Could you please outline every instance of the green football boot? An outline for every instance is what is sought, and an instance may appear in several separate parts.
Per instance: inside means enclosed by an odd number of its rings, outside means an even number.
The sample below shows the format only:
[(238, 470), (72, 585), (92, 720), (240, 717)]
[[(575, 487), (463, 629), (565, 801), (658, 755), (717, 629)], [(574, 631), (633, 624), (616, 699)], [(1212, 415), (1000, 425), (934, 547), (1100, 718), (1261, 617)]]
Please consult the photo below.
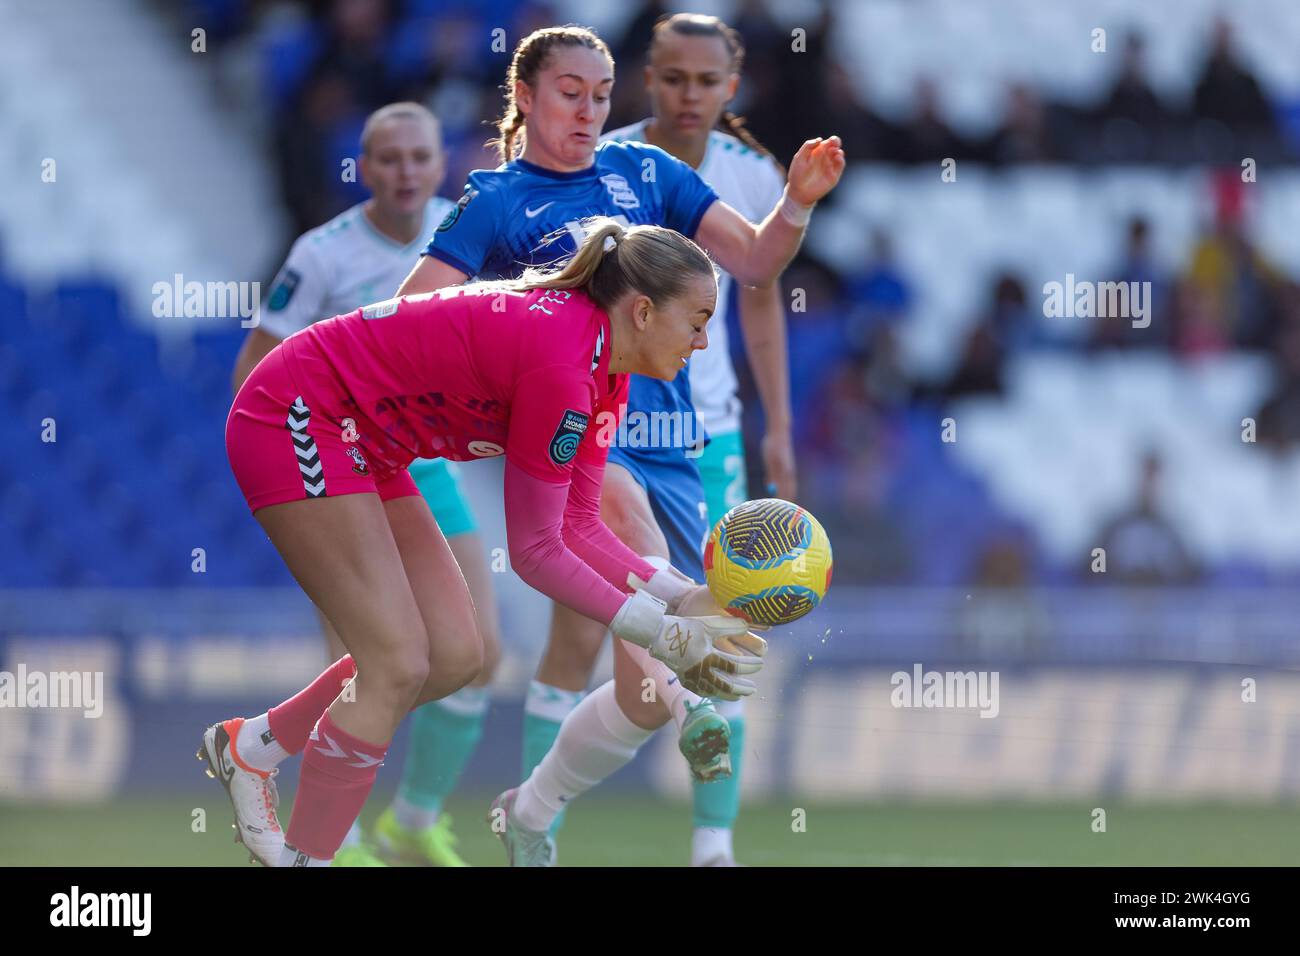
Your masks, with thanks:
[(696, 705), (686, 704), (688, 715), (683, 724), (679, 738), (679, 749), (687, 761), (694, 779), (703, 783), (721, 780), (731, 776), (732, 766), (729, 750), (730, 740), (730, 727), (726, 719), (719, 714), (711, 700), (704, 698)]
[(413, 865), (443, 867), (463, 867), (470, 866), (458, 854), (455, 848), (459, 840), (451, 830), (452, 822), (450, 815), (442, 812), (434, 825), (420, 830), (408, 829), (400, 824), (390, 807), (377, 820), (373, 833), (373, 839), (381, 855), (394, 861)]

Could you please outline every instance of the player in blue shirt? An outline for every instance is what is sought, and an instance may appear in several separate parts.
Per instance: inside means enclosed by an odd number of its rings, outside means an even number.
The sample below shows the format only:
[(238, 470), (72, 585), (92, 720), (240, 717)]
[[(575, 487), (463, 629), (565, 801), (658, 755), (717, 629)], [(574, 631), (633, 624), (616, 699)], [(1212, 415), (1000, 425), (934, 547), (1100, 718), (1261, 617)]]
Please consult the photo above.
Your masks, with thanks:
[[(737, 91), (745, 51), (740, 34), (716, 17), (681, 12), (656, 21), (647, 55), (645, 82), (653, 112), (645, 119), (602, 135), (604, 140), (644, 142), (659, 146), (694, 168), (722, 200), (754, 222), (761, 222), (781, 197), (786, 173), (726, 107)], [(709, 324), (709, 347), (690, 358), (689, 375), (695, 414), (710, 439), (697, 461), (702, 478), (710, 526), (748, 498), (739, 386), (728, 345), (727, 300), (734, 292), (746, 355), (763, 411), (764, 433), (759, 446), (769, 495), (793, 501), (797, 495), (789, 390), (789, 368), (785, 306), (779, 281), (765, 288), (738, 287), (723, 270), (719, 275), (718, 310), (724, 319)], [(692, 785), (694, 810), (691, 856), (693, 866), (729, 865), (735, 862), (734, 829), (739, 813), (746, 730), (745, 701), (714, 701), (730, 728), (731, 775), (725, 779)], [(658, 514), (657, 495), (650, 498)]]
[[(593, 32), (577, 26), (540, 29), (519, 42), (507, 76), (507, 107), (499, 126), (502, 167), (473, 172), (458, 205), (441, 224), (399, 294), (426, 292), (472, 279), (514, 276), (526, 266), (556, 262), (573, 254), (583, 234), (582, 219), (608, 215), (624, 223), (665, 225), (695, 239), (730, 273), (745, 284), (766, 286), (780, 274), (800, 245), (813, 205), (836, 185), (846, 164), (838, 137), (808, 140), (793, 159), (782, 199), (758, 226), (722, 202), (691, 167), (656, 147), (638, 143), (599, 143), (614, 80), (614, 64), (606, 46)], [(626, 414), (628, 441), (611, 448), (602, 501), (602, 516), (631, 548), (702, 580), (701, 549), (707, 531), (703, 488), (695, 461), (699, 447), (685, 368), (672, 384), (634, 376)], [(525, 778), (551, 748), (567, 715), (579, 708), (604, 636), (604, 627), (556, 606), (546, 653), (525, 703)], [(716, 778), (729, 772), (726, 722), (707, 704), (670, 682), (672, 674), (659, 667), (654, 701), (618, 701), (624, 723), (617, 732), (588, 726), (577, 749), (619, 751), (637, 732), (647, 736), (670, 718), (678, 724), (682, 749), (698, 779)], [(670, 434), (647, 434), (666, 421)], [(611, 731), (621, 742), (593, 739)]]

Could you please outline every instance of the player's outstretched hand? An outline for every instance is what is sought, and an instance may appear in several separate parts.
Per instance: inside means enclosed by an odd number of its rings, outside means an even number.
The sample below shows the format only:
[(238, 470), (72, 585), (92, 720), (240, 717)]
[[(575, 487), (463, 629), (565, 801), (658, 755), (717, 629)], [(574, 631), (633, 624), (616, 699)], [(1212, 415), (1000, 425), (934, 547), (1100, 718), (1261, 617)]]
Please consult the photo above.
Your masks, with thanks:
[(749, 632), (749, 625), (741, 619), (723, 614), (688, 617), (667, 614), (665, 603), (642, 589), (631, 596), (610, 625), (615, 636), (643, 647), (677, 674), (685, 688), (699, 695), (735, 701), (754, 693), (756, 686), (745, 678), (761, 670), (767, 645), (763, 639)]
[(846, 161), (839, 136), (832, 136), (825, 139), (819, 137), (805, 141), (794, 157), (790, 165), (787, 181), (787, 188), (791, 199), (804, 206), (811, 206), (831, 191), (839, 181), (845, 169)]

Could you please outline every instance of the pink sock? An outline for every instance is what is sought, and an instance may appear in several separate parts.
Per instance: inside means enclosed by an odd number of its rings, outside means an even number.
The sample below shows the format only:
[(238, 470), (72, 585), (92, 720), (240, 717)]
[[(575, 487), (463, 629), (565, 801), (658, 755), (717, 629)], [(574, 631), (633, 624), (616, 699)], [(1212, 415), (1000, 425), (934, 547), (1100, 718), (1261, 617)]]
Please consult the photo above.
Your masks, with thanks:
[(328, 860), (334, 856), (365, 803), (388, 748), (388, 743), (380, 745), (362, 741), (336, 726), (327, 712), (322, 714), (304, 750), (299, 783), (289, 828), (285, 835), (286, 844), (314, 858)]
[(333, 663), (307, 687), (288, 700), (270, 709), (268, 713), (268, 723), (275, 740), (291, 755), (303, 749), (317, 721), (338, 696), (342, 688), (356, 673), (356, 667), (350, 654)]

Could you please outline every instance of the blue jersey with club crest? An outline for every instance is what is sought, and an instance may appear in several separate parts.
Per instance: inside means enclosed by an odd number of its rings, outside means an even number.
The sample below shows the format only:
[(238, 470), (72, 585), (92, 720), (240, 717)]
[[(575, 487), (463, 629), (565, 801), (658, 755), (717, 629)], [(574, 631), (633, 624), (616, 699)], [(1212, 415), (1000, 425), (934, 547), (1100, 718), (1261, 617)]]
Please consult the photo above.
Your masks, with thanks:
[[(593, 166), (574, 172), (557, 172), (517, 158), (493, 170), (473, 170), (461, 199), (437, 229), (423, 252), (476, 279), (516, 278), (527, 266), (552, 264), (572, 256), (582, 238), (581, 219), (607, 215), (626, 225), (649, 224), (667, 227), (693, 238), (701, 220), (718, 196), (688, 164), (649, 144), (604, 142), (595, 149)], [(628, 411), (683, 413), (692, 410), (688, 373), (684, 369), (672, 383), (632, 376)]]
[[(712, 188), (687, 164), (658, 147), (639, 142), (606, 142), (597, 145), (592, 166), (576, 172), (557, 172), (517, 158), (493, 170), (473, 170), (460, 200), (439, 226), (423, 252), (476, 279), (516, 278), (528, 266), (554, 264), (573, 255), (582, 238), (581, 219), (607, 215), (626, 225), (650, 224), (671, 228), (693, 239), (706, 210), (719, 198)], [(704, 436), (692, 406), (688, 369), (684, 368), (671, 383), (632, 374), (624, 423), (609, 459), (625, 465), (647, 489), (653, 502), (683, 497), (680, 520), (659, 518), (661, 525), (684, 525), (675, 536), (673, 527), (662, 527), (671, 542), (677, 536), (694, 559), (673, 562), (690, 575), (692, 563), (699, 565), (695, 484), (699, 484), (696, 461)]]
[(473, 279), (515, 278), (527, 266), (554, 263), (573, 255), (582, 236), (579, 221), (590, 216), (610, 216), (626, 225), (648, 224), (664, 226), (693, 237), (704, 214), (718, 196), (691, 167), (659, 148), (645, 144), (605, 142), (596, 148), (592, 167), (574, 172), (551, 171), (517, 158), (493, 170), (473, 170), (461, 199), (439, 226), (423, 252), (454, 267)]

